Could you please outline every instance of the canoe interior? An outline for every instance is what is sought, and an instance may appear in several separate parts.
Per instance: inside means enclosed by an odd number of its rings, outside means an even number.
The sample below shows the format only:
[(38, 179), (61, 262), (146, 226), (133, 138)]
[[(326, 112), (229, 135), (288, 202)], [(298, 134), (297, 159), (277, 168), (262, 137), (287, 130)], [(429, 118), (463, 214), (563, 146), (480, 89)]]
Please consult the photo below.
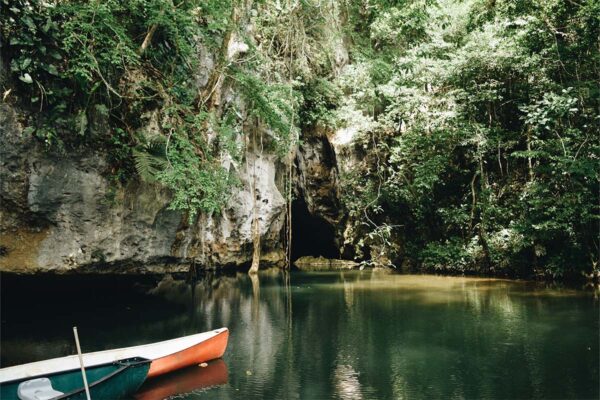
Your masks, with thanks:
[[(110, 400), (120, 399), (135, 392), (142, 384), (146, 378), (150, 365), (150, 360), (135, 358), (86, 368), (86, 374), (92, 399), (97, 400), (103, 399)], [(0, 400), (19, 400), (17, 392), (18, 386), (21, 382), (40, 377), (46, 377), (50, 380), (54, 389), (64, 393), (64, 395), (56, 398), (62, 400), (66, 399), (73, 400), (86, 399), (81, 370), (75, 369), (47, 375), (42, 375), (4, 383), (0, 383)]]

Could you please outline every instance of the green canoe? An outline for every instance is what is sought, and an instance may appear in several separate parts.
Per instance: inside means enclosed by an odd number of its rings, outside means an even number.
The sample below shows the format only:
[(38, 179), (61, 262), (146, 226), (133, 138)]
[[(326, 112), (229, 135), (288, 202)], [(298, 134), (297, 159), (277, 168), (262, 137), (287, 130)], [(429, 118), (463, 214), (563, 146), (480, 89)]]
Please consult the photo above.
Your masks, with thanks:
[[(143, 358), (132, 358), (86, 368), (86, 374), (92, 400), (117, 400), (133, 394), (142, 384), (146, 378), (151, 361)], [(60, 392), (50, 400), (86, 400), (86, 395), (83, 383), (81, 369), (73, 369), (50, 374), (24, 378), (19, 380), (4, 382), (0, 383), (0, 400), (19, 400), (18, 391), (19, 384), (39, 378), (48, 378), (54, 391)]]

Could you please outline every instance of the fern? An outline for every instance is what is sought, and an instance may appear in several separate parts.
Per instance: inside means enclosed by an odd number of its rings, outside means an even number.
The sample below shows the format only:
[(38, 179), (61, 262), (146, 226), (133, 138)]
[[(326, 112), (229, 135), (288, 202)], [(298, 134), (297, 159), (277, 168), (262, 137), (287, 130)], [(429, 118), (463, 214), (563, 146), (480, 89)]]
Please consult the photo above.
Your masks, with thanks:
[(133, 154), (136, 171), (142, 180), (152, 183), (157, 181), (157, 175), (168, 166), (168, 161), (166, 155), (166, 144), (163, 136), (152, 139), (146, 144), (136, 146), (133, 150)]

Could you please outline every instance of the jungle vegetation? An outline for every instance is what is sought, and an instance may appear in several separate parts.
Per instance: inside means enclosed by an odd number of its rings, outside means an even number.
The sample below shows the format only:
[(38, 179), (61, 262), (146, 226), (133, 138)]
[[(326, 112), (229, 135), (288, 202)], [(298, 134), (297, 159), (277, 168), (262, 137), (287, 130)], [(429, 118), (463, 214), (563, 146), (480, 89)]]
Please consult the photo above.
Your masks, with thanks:
[(365, 147), (371, 150), (362, 170), (348, 177), (353, 188), (364, 188), (358, 202), (350, 200), (350, 209), (359, 210), (366, 203), (379, 220), (374, 239), (384, 243), (402, 243), (401, 252), (412, 255), (421, 269), (463, 272), (474, 271), (526, 276), (534, 274), (558, 276), (597, 269), (599, 248), (598, 227), (599, 84), (600, 73), (599, 28), (600, 2), (561, 0), (539, 1), (434, 1), (381, 2), (367, 8), (358, 3), (353, 9), (355, 46), (353, 68), (338, 80), (347, 93), (340, 107), (349, 109), (348, 119), (361, 110)]
[[(269, 134), (260, 143), (287, 161), (308, 129), (353, 129), (359, 161), (341, 175), (342, 204), (352, 223), (345, 246), (351, 257), (423, 271), (562, 277), (598, 272), (599, 238), (599, 164), (600, 2), (596, 0), (235, 0), (91, 0), (0, 0), (1, 55), (7, 78), (2, 81), (3, 98), (26, 111), (26, 134), (34, 135), (52, 151), (67, 152), (81, 145), (104, 149), (112, 162), (108, 173), (117, 184), (138, 176), (173, 189), (172, 208), (185, 211), (191, 221), (201, 212), (220, 212), (237, 178), (223, 168), (223, 158), (242, 161), (246, 150), (255, 140), (252, 127), (263, 126)], [(214, 55), (214, 66), (204, 86), (199, 84), (206, 53)], [(244, 105), (222, 101), (228, 88), (240, 94)], [(341, 66), (333, 55), (343, 46), (349, 57)]]

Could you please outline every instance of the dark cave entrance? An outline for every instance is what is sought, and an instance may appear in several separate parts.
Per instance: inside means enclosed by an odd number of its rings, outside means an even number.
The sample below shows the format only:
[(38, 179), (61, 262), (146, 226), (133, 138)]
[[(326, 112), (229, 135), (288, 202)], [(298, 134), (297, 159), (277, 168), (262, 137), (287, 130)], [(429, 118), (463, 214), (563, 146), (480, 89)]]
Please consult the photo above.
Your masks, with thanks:
[(322, 256), (326, 258), (339, 258), (339, 252), (335, 243), (335, 235), (334, 228), (326, 221), (320, 217), (312, 215), (309, 211), (304, 199), (301, 197), (292, 201), (292, 262), (303, 256)]

